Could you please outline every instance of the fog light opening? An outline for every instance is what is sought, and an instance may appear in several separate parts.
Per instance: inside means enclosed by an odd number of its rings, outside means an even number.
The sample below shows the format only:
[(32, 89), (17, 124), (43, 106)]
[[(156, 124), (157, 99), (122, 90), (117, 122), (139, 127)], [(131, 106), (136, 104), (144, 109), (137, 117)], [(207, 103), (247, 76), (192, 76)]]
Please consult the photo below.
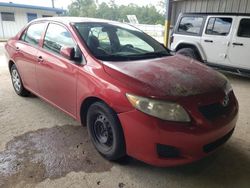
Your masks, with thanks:
[(175, 158), (180, 157), (180, 151), (175, 147), (166, 145), (158, 144), (157, 145), (157, 152), (159, 156), (159, 157), (170, 158)]

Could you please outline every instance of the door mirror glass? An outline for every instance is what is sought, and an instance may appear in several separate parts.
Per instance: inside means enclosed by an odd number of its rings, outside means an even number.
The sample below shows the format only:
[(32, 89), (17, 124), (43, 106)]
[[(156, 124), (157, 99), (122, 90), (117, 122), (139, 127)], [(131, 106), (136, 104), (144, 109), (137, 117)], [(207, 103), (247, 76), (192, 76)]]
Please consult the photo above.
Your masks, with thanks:
[(72, 47), (62, 47), (60, 50), (60, 55), (61, 55), (67, 59), (74, 61), (78, 64), (82, 64), (82, 54), (79, 48), (77, 46), (76, 48)]
[(60, 54), (67, 59), (72, 60), (74, 59), (75, 55), (75, 51), (73, 47), (62, 47), (60, 50)]

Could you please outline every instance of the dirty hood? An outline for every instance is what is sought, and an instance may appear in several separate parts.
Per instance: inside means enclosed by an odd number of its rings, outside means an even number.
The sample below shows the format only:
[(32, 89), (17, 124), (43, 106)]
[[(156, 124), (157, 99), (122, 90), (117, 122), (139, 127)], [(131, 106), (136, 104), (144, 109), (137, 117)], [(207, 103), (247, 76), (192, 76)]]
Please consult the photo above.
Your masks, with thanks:
[(144, 60), (131, 61), (115, 62), (103, 62), (105, 71), (111, 76), (126, 85), (137, 89), (141, 91), (146, 95), (163, 96), (185, 96), (196, 95), (215, 91), (219, 89), (222, 89), (226, 82), (226, 78), (212, 69), (196, 61), (186, 57), (179, 55), (161, 58)]

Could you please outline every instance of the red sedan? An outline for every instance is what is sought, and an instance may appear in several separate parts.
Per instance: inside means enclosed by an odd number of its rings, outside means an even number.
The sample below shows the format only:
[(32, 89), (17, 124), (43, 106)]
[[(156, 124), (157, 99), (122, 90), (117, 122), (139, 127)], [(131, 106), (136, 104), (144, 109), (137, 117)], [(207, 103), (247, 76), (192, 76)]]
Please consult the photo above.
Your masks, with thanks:
[(180, 55), (171, 55), (169, 51), (151, 37), (139, 30), (129, 25), (121, 23), (99, 19), (61, 17), (38, 19), (30, 23), (13, 38), (8, 41), (5, 47), (9, 58), (9, 68), (15, 92), (21, 96), (26, 96), (31, 92), (73, 117), (88, 127), (89, 134), (94, 145), (100, 154), (109, 160), (118, 160), (128, 155), (153, 165), (160, 166), (170, 166), (188, 163), (200, 159), (209, 154), (229, 139), (234, 130), (238, 115), (238, 103), (230, 84), (225, 77), (205, 65)]

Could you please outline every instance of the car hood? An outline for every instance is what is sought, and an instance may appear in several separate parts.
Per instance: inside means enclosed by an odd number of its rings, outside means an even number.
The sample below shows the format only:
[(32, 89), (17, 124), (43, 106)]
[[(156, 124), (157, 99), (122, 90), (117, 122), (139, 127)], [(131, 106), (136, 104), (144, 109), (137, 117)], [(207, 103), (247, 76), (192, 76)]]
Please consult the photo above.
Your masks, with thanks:
[(222, 89), (226, 82), (226, 78), (217, 72), (195, 60), (179, 55), (174, 56), (170, 56), (162, 58), (142, 60), (133, 61), (113, 62), (103, 62), (105, 71), (112, 77), (120, 81), (127, 86), (133, 87), (145, 96), (157, 96), (161, 97), (172, 96), (185, 96), (196, 95), (215, 91), (219, 89)]

